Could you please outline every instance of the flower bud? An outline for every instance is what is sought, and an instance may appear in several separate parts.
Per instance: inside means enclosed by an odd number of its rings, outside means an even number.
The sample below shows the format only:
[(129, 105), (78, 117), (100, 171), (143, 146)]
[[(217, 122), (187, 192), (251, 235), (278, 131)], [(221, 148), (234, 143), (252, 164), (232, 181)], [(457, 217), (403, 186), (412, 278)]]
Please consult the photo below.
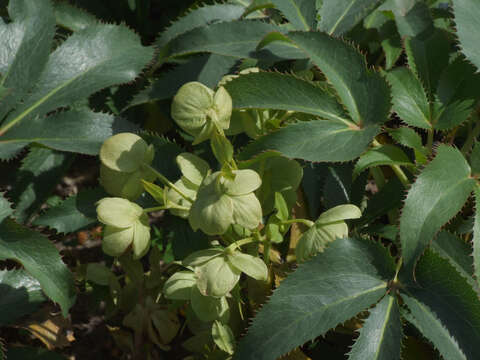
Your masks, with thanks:
[(136, 259), (141, 257), (148, 251), (150, 243), (150, 229), (147, 215), (143, 213), (143, 209), (136, 204), (122, 198), (105, 198), (98, 201), (97, 212), (98, 220), (105, 224), (104, 235), (102, 246), (103, 251), (108, 255), (117, 257), (121, 255), (131, 246)]
[(140, 136), (130, 133), (121, 133), (110, 137), (102, 144), (99, 155), (102, 163), (111, 170), (129, 173), (137, 171), (143, 163), (152, 163), (154, 151), (153, 147), (148, 145)]
[(173, 100), (171, 110), (171, 116), (180, 127), (188, 133), (195, 137), (195, 144), (207, 140), (216, 129), (221, 130), (228, 128), (232, 111), (232, 99), (226, 90), (222, 86), (215, 92), (199, 82), (190, 82), (183, 85), (178, 91)]
[(236, 268), (230, 265), (226, 256), (218, 256), (211, 259), (204, 264), (195, 268), (195, 273), (197, 277), (197, 285), (201, 294), (205, 296), (222, 297), (229, 293), (239, 281), (241, 272)]

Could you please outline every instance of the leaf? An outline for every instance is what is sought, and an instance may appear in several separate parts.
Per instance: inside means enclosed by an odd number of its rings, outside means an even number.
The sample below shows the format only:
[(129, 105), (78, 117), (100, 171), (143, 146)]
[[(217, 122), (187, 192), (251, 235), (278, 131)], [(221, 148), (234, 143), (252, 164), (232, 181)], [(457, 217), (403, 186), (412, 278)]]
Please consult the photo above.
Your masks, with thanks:
[(0, 223), (6, 218), (12, 214), (13, 213), (13, 209), (11, 207), (11, 203), (5, 198), (3, 193), (0, 193)]
[(241, 339), (234, 357), (235, 360), (273, 360), (307, 341), (325, 333), (331, 328), (347, 320), (375, 302), (385, 294), (388, 280), (394, 273), (393, 261), (384, 248), (377, 244), (361, 240), (344, 238), (336, 240), (323, 252), (310, 261), (300, 265), (296, 271), (287, 277), (275, 291), (269, 302), (259, 311), (245, 337)]
[(54, 229), (60, 233), (71, 233), (97, 223), (96, 202), (107, 196), (103, 189), (98, 187), (93, 189), (82, 190), (77, 194), (69, 197), (56, 206), (49, 209), (33, 221), (34, 225), (48, 226), (49, 228)]
[(282, 12), (285, 17), (296, 30), (301, 30), (308, 31), (315, 28), (316, 16), (316, 0), (270, 0), (276, 8)]
[(272, 60), (280, 59), (269, 51), (257, 52), (257, 45), (263, 37), (269, 33), (280, 30), (277, 26), (263, 22), (252, 20), (239, 20), (239, 21), (216, 23), (207, 26), (194, 29), (182, 34), (170, 42), (168, 48), (168, 53), (164, 54), (167, 58), (171, 58), (201, 52), (207, 52), (225, 56), (230, 56), (236, 58), (263, 58)]
[(394, 145), (387, 144), (381, 146), (370, 149), (361, 156), (357, 162), (353, 174), (355, 178), (357, 176), (366, 169), (371, 167), (383, 165), (393, 165), (412, 166), (414, 165), (403, 151), (403, 150), (398, 147)]
[(0, 270), (0, 287), (2, 295), (0, 299), (0, 325), (2, 326), (10, 324), (21, 316), (29, 314), (33, 312), (38, 308), (40, 304), (46, 300), (41, 290), (40, 284), (32, 277), (22, 270)]
[(8, 9), (12, 22), (8, 24), (0, 23), (0, 74), (4, 75), (0, 79), (0, 86), (8, 89), (7, 95), (2, 100), (2, 106), (0, 110), (0, 122), (15, 104), (27, 96), (32, 85), (36, 83), (47, 61), (55, 31), (55, 22), (51, 2), (47, 0), (30, 1), (26, 0), (9, 1)]
[(237, 58), (214, 54), (204, 54), (192, 57), (189, 61), (176, 67), (172, 70), (168, 72), (164, 72), (159, 79), (154, 80), (152, 84), (136, 95), (128, 107), (139, 105), (144, 103), (167, 99), (173, 97), (181, 86), (187, 82), (196, 81), (200, 82), (210, 88), (215, 88), (223, 76), (233, 70), (238, 60)]
[(261, 72), (243, 75), (230, 81), (224, 86), (233, 99), (233, 107), (236, 109), (249, 109), (253, 108), (283, 110), (300, 112), (318, 116), (324, 119), (341, 122), (355, 126), (345, 113), (342, 107), (333, 96), (310, 82), (288, 75), (276, 73)]
[(473, 254), (474, 272), (476, 280), (480, 285), (480, 187), (477, 185), (474, 190), (475, 202), (475, 213), (474, 217), (473, 238)]
[(390, 91), (386, 82), (378, 72), (367, 69), (365, 58), (351, 45), (322, 33), (316, 32), (305, 33), (301, 32), (291, 32), (286, 35), (277, 34), (277, 38), (271, 39), (289, 43), (309, 57), (313, 63), (319, 67), (333, 87), (355, 123), (361, 128), (384, 123), (387, 119), (390, 108)]
[(377, 360), (383, 360), (400, 359), (401, 345), (403, 336), (402, 331), (402, 323), (400, 319), (400, 314), (397, 301), (394, 296), (386, 295), (370, 312), (370, 314), (360, 330), (360, 335), (353, 346), (349, 356), (349, 360), (362, 360), (366, 359)]
[(63, 27), (72, 31), (77, 31), (85, 29), (90, 26), (97, 24), (99, 22), (95, 17), (89, 13), (70, 4), (66, 1), (56, 2), (54, 5), (54, 11), (57, 24)]
[(319, 25), (320, 30), (334, 36), (339, 36), (349, 31), (380, 4), (383, 0), (323, 0), (323, 5), (320, 12), (321, 18)]
[(409, 125), (425, 129), (432, 129), (430, 106), (424, 88), (416, 76), (407, 67), (401, 67), (388, 72), (386, 77), (392, 88), (392, 93), (393, 109), (403, 121)]
[(432, 99), (437, 88), (440, 77), (443, 71), (447, 66), (449, 62), (450, 43), (446, 33), (436, 28), (429, 36), (419, 36), (412, 38), (407, 38), (405, 45), (406, 52), (408, 59), (408, 63), (410, 67), (424, 85), (430, 99)]
[(202, 26), (206, 26), (217, 22), (237, 20), (241, 17), (245, 9), (243, 6), (228, 4), (216, 4), (212, 5), (206, 5), (192, 10), (184, 16), (176, 20), (165, 30), (161, 34), (155, 44), (157, 47), (161, 48), (173, 39), (186, 32)]
[(43, 203), (54, 189), (60, 178), (67, 170), (70, 166), (74, 158), (72, 155), (45, 148), (37, 147), (31, 147), (30, 151), (24, 159), (16, 175), (16, 184), (10, 195), (16, 205), (14, 215), (18, 222), (27, 222)]
[(402, 313), (403, 317), (417, 328), (425, 337), (431, 341), (433, 345), (437, 348), (444, 359), (461, 360), (467, 360), (465, 355), (459, 347), (457, 341), (444, 326), (435, 313), (425, 304), (412, 297), (402, 294), (401, 296), (409, 310)]
[[(408, 293), (429, 308), (436, 316), (456, 341), (467, 359), (476, 359), (480, 357), (480, 350), (477, 343), (480, 336), (480, 303), (478, 294), (469, 283), (447, 260), (442, 258), (428, 248), (416, 266), (416, 278), (418, 285), (414, 285), (407, 288)], [(436, 347), (440, 349), (440, 344), (435, 343)]]
[(363, 129), (354, 129), (343, 123), (329, 120), (315, 120), (313, 121), (301, 122), (292, 124), (259, 138), (247, 146), (239, 155), (239, 160), (246, 160), (259, 153), (268, 150), (273, 150), (278, 151), (287, 157), (303, 159), (309, 161), (349, 161), (354, 159), (360, 155), (379, 131), (378, 126), (370, 126)]
[(409, 37), (413, 37), (431, 32), (434, 26), (432, 17), (428, 6), (424, 1), (410, 0), (398, 0), (394, 1), (388, 1), (378, 9), (385, 10), (390, 10), (394, 13), (398, 31), (402, 37), (408, 36)]
[(79, 100), (84, 99), (95, 92), (109, 86), (134, 80), (153, 56), (153, 49), (141, 46), (139, 37), (125, 26), (99, 24), (74, 33), (51, 54), (48, 61), (31, 94), (21, 105), (8, 116), (0, 129), (1, 135), (26, 118), (31, 119), (37, 116), (41, 116), (60, 107), (67, 106)]
[(62, 310), (63, 317), (66, 317), (69, 309), (75, 302), (75, 290), (73, 276), (61, 259), (56, 248), (52, 245), (48, 239), (38, 233), (21, 226), (10, 220), (6, 220), (0, 226), (0, 259), (12, 259), (22, 264), (27, 272), (38, 280), (45, 294), (51, 299), (59, 304)]
[(478, 47), (478, 43), (476, 35), (476, 29), (478, 28), (478, 24), (480, 13), (480, 2), (473, 0), (453, 0), (453, 7), (458, 38), (460, 42), (462, 51), (470, 62), (471, 61), (477, 68), (480, 68), (480, 50)]
[(9, 158), (27, 145), (33, 142), (39, 143), (52, 148), (58, 150), (80, 153), (91, 155), (97, 155), (102, 144), (106, 139), (114, 134), (113, 126), (114, 122), (114, 117), (108, 114), (96, 113), (84, 108), (84, 110), (73, 110), (57, 113), (48, 117), (38, 117), (26, 122), (21, 122), (0, 138), (0, 158)]
[(393, 177), (376, 193), (371, 197), (367, 204), (367, 206), (362, 217), (358, 223), (367, 224), (381, 216), (388, 213), (390, 210), (401, 207), (404, 196), (404, 187), (397, 177)]
[(441, 231), (432, 243), (431, 249), (441, 257), (448, 260), (463, 277), (467, 279), (471, 278), (473, 275), (473, 263), (471, 255), (471, 247), (460, 238), (446, 231)]
[(472, 191), (475, 181), (470, 175), (470, 167), (459, 150), (446, 145), (440, 145), (437, 149), (437, 156), (424, 169), (418, 177), (408, 193), (400, 220), (400, 237), (402, 245), (402, 255), (406, 266), (409, 270), (413, 270), (416, 261), (439, 229), (459, 211)]
[(401, 127), (394, 129), (388, 129), (388, 133), (394, 140), (400, 144), (411, 148), (415, 150), (416, 160), (422, 164), (427, 162), (427, 150), (423, 146), (422, 139), (420, 135), (413, 129), (408, 127)]
[(235, 338), (229, 326), (223, 324), (217, 320), (212, 324), (212, 337), (216, 345), (223, 351), (231, 355), (234, 351), (235, 342)]
[(170, 231), (167, 238), (171, 241), (174, 255), (176, 260), (182, 260), (192, 253), (201, 250), (207, 249), (210, 245), (208, 238), (202, 231), (198, 231), (194, 232), (186, 220), (174, 216), (169, 217)]

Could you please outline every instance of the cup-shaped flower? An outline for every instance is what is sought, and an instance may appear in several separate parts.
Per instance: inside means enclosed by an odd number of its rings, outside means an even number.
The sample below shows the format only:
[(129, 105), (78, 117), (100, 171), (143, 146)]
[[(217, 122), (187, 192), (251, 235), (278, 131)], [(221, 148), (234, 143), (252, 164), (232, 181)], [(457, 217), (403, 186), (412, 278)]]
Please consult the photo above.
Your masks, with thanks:
[(109, 138), (104, 142), (100, 150), (100, 158), (102, 163), (100, 169), (100, 183), (110, 195), (122, 197), (132, 200), (137, 199), (142, 193), (144, 189), (141, 180), (152, 181), (155, 179), (155, 175), (146, 168), (142, 167), (142, 163), (148, 165), (152, 162), (154, 154), (154, 148), (150, 146), (139, 136), (131, 133), (120, 133)]
[(340, 205), (330, 209), (320, 215), (314, 225), (307, 230), (298, 241), (295, 251), (297, 262), (302, 262), (307, 260), (323, 250), (327, 244), (338, 238), (342, 238), (348, 236), (348, 227), (344, 220), (357, 218), (361, 217), (361, 212), (359, 208), (354, 205), (347, 204), (349, 205)]
[(230, 225), (237, 224), (248, 229), (254, 229), (260, 223), (262, 216), (262, 211), (260, 203), (253, 192), (261, 186), (261, 180), (258, 174), (252, 170), (247, 169), (243, 170), (233, 170), (233, 180), (220, 172), (214, 173), (205, 177), (197, 193), (197, 197), (190, 210), (189, 220), (191, 227), (195, 230), (200, 229), (207, 234), (212, 235), (222, 234), (226, 232)]
[(131, 246), (135, 259), (141, 258), (148, 251), (150, 244), (150, 229), (147, 216), (141, 207), (134, 203), (122, 198), (117, 198), (103, 198), (97, 204), (97, 216), (99, 221), (105, 225), (102, 246), (103, 251), (108, 255), (117, 257), (121, 255)]
[(171, 116), (183, 130), (195, 137), (194, 144), (197, 144), (210, 138), (211, 134), (217, 129), (222, 131), (228, 129), (232, 110), (232, 100), (225, 88), (221, 87), (215, 92), (213, 90), (198, 82), (188, 82), (179, 89), (173, 100), (171, 108)]
[(152, 146), (147, 144), (141, 137), (132, 133), (120, 133), (110, 137), (102, 144), (99, 155), (101, 162), (107, 167), (112, 170), (127, 173), (131, 173), (139, 170), (142, 164), (145, 163), (149, 164), (152, 162), (154, 154), (154, 150)]
[[(200, 158), (190, 153), (181, 153), (175, 158), (182, 174), (182, 178), (174, 184), (182, 193), (195, 200), (199, 187), (209, 170), (209, 166), (207, 162)], [(181, 196), (178, 192), (173, 189), (169, 189), (167, 193), (167, 199), (173, 203), (187, 208), (191, 207), (192, 203)], [(189, 214), (189, 210), (177, 209), (171, 207), (170, 212), (175, 215), (183, 218), (187, 218)]]

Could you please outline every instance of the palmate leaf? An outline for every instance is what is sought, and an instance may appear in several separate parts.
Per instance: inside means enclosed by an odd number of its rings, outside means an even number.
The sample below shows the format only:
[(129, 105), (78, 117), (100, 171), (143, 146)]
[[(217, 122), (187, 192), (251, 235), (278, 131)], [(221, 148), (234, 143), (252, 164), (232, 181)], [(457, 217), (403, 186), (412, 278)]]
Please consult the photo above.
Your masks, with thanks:
[(46, 299), (42, 292), (39, 282), (29, 275), (23, 270), (13, 270), (9, 271), (5, 270), (0, 270), (0, 291), (2, 295), (0, 298), (0, 326), (6, 325), (14, 321), (20, 317), (28, 314), (36, 310), (40, 304), (46, 300)]
[(338, 36), (344, 34), (350, 30), (379, 5), (382, 3), (382, 0), (323, 0), (323, 4), (320, 12), (321, 18), (319, 25), (319, 29), (331, 35)]
[[(262, 42), (261, 47), (277, 41), (287, 43), (305, 54), (322, 70), (349, 112), (352, 122), (333, 118), (328, 121), (316, 121), (293, 124), (265, 136), (249, 145), (241, 155), (245, 158), (266, 150), (276, 150), (287, 156), (300, 158), (313, 161), (346, 161), (354, 159), (360, 155), (374, 136), (378, 133), (380, 124), (387, 120), (390, 105), (389, 88), (385, 81), (378, 73), (368, 70), (364, 59), (361, 54), (351, 46), (340, 40), (332, 38), (323, 33), (315, 33), (292, 32), (285, 35), (277, 33), (268, 35)], [(280, 89), (275, 92), (289, 103), (295, 102), (287, 92)], [(324, 110), (321, 105), (317, 108), (324, 113), (331, 113), (331, 101), (323, 101), (322, 105), (329, 105)], [(305, 85), (303, 91), (315, 89)], [(308, 98), (308, 93), (302, 96)], [(245, 90), (249, 85), (245, 84)], [(276, 102), (280, 103), (279, 97)]]
[(476, 181), (470, 177), (470, 167), (460, 151), (447, 145), (440, 145), (437, 149), (437, 156), (424, 169), (418, 177), (408, 193), (400, 220), (400, 236), (402, 247), (402, 254), (406, 267), (412, 271), (418, 258), (435, 235), (438, 230), (459, 211), (472, 191)]
[[(29, 81), (29, 86), (23, 93), (22, 97), (2, 108), (9, 115), (3, 120), (0, 130), (1, 135), (5, 134), (16, 126), (29, 120), (35, 119), (61, 107), (69, 106), (78, 101), (86, 98), (93, 93), (108, 86), (133, 81), (151, 59), (153, 55), (153, 49), (142, 46), (137, 35), (124, 26), (97, 24), (76, 32), (58, 47), (48, 58), (44, 60), (45, 55), (26, 54), (20, 51), (24, 48), (12, 49), (7, 44), (15, 42), (15, 33), (11, 30), (22, 25), (15, 21), (7, 25), (0, 23), (0, 29), (4, 34), (1, 39), (7, 42), (5, 46), (0, 46), (0, 51), (9, 52), (1, 59), (7, 59), (0, 66), (0, 72), (9, 74), (15, 69), (17, 57), (22, 57), (23, 68), (38, 67), (37, 81)], [(12, 0), (10, 9), (16, 9), (22, 16), (26, 16), (22, 0)], [(19, 147), (17, 142), (10, 150), (4, 143), (2, 152), (7, 152), (10, 158)], [(10, 91), (15, 92), (16, 82), (9, 84), (5, 82), (4, 86)], [(45, 40), (44, 48), (51, 49), (51, 40)], [(35, 137), (35, 135), (26, 136), (22, 133), (22, 139)], [(38, 4), (50, 2), (44, 0), (39, 0)], [(26, 28), (32, 33), (39, 30)], [(41, 47), (36, 43), (32, 48)], [(37, 13), (32, 18), (39, 18)], [(49, 11), (54, 12), (50, 7)]]
[(475, 212), (473, 232), (473, 252), (474, 270), (475, 278), (480, 285), (480, 188), (477, 184), (474, 191), (475, 199)]
[(315, 28), (316, 18), (316, 0), (270, 0), (278, 10), (280, 10), (285, 17), (295, 29), (308, 31)]
[[(463, 277), (448, 260), (441, 257), (428, 248), (416, 266), (416, 283), (406, 287), (407, 295), (416, 299), (418, 305), (424, 306), (426, 310), (415, 312), (411, 309), (415, 322), (425, 329), (425, 335), (441, 353), (444, 359), (463, 359), (461, 355), (464, 354), (466, 359), (480, 359), (480, 350), (478, 343), (480, 336), (480, 302), (478, 292), (469, 284), (469, 280)], [(436, 320), (428, 313), (428, 308), (435, 317), (440, 324), (436, 324)], [(447, 331), (441, 331), (441, 324)], [(458, 344), (459, 352), (456, 348), (454, 342)], [(451, 338), (447, 337), (450, 333)]]
[(394, 273), (394, 264), (388, 252), (380, 245), (362, 240), (345, 238), (336, 240), (322, 253), (302, 265), (281, 284), (269, 301), (258, 313), (245, 337), (241, 339), (234, 357), (235, 360), (273, 360), (311, 339), (323, 334), (331, 328), (347, 320), (375, 302), (385, 294), (388, 280)]
[(398, 304), (394, 296), (386, 295), (370, 312), (370, 314), (360, 330), (360, 335), (353, 346), (349, 356), (349, 360), (362, 360), (366, 359), (373, 360), (391, 360), (400, 359), (401, 342), (403, 337), (402, 330), (402, 324)]
[(477, 68), (480, 68), (480, 50), (478, 46), (478, 40), (476, 34), (477, 28), (478, 30), (480, 11), (480, 3), (475, 0), (453, 0), (453, 6), (458, 37), (460, 41), (462, 51), (470, 62), (471, 61)]
[(11, 203), (5, 198), (3, 193), (0, 193), (0, 224), (6, 217), (10, 216), (13, 212), (13, 210), (11, 207)]
[(58, 252), (53, 244), (45, 237), (27, 228), (17, 224), (13, 220), (7, 219), (0, 226), (0, 259), (12, 259), (22, 264), (27, 272), (38, 280), (45, 294), (51, 299), (59, 304), (62, 310), (63, 317), (67, 316), (69, 309), (75, 301), (75, 290), (73, 276), (67, 267), (62, 261)]
[(66, 1), (62, 1), (54, 3), (54, 12), (57, 24), (63, 27), (72, 31), (77, 31), (82, 30), (92, 25), (98, 24), (99, 21), (94, 16), (87, 12), (71, 4)]

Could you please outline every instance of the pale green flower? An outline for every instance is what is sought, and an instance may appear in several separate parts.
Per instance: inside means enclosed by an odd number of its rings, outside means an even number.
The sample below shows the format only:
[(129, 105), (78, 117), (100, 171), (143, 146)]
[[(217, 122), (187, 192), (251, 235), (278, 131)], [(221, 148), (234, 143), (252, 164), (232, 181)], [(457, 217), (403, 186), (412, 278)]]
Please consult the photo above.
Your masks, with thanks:
[(102, 246), (103, 251), (108, 255), (117, 257), (122, 255), (130, 246), (133, 250), (134, 258), (138, 259), (145, 255), (149, 248), (150, 244), (150, 229), (147, 216), (141, 207), (134, 203), (122, 198), (103, 198), (97, 204), (97, 212), (98, 220), (105, 225)]
[(232, 114), (232, 99), (226, 90), (221, 86), (215, 93), (213, 90), (198, 82), (190, 82), (185, 84), (179, 89), (172, 102), (171, 112), (171, 116), (180, 127), (188, 133), (195, 137), (194, 144), (207, 140), (215, 130), (223, 131), (229, 127), (231, 112)]
[(190, 224), (194, 230), (200, 229), (207, 234), (212, 235), (221, 234), (225, 233), (230, 225), (237, 224), (249, 229), (253, 229), (257, 227), (261, 220), (262, 216), (262, 211), (260, 203), (253, 192), (261, 186), (261, 180), (258, 174), (252, 170), (247, 169), (245, 170), (233, 170), (234, 179), (230, 179), (219, 172), (214, 173), (205, 177), (198, 191), (196, 199), (191, 208), (189, 218)]

